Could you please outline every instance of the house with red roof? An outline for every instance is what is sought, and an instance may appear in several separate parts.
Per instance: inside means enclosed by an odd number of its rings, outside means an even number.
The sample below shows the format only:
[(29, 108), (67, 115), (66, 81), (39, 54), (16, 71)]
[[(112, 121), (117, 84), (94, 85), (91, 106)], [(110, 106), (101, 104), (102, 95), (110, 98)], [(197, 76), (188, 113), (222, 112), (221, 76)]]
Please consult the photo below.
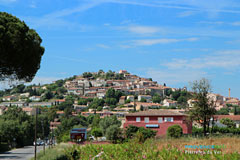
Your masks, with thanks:
[(183, 131), (183, 134), (191, 134), (192, 132), (192, 124), (191, 122), (187, 120), (187, 115), (179, 112), (167, 110), (166, 109), (164, 110), (151, 110), (138, 112), (126, 114), (125, 122), (123, 126), (125, 128), (131, 125), (139, 127), (149, 128), (153, 130), (157, 131), (157, 135), (160, 136), (165, 135), (167, 132), (168, 127), (169, 127), (176, 124), (182, 127)]

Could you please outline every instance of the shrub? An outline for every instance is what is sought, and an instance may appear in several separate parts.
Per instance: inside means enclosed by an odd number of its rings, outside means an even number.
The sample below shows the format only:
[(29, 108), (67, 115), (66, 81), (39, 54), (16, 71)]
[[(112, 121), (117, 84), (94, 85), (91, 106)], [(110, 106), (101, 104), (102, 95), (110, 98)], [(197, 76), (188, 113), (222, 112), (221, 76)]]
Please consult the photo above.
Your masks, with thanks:
[(183, 132), (181, 126), (177, 125), (174, 125), (170, 126), (167, 130), (167, 136), (169, 137), (178, 138), (182, 136)]
[(121, 131), (119, 127), (117, 125), (113, 125), (113, 126), (108, 127), (106, 131), (106, 137), (107, 139), (112, 141), (112, 142), (116, 143), (118, 139), (119, 140), (120, 139), (120, 135)]
[(93, 128), (91, 131), (91, 133), (95, 138), (100, 137), (103, 135), (102, 130), (99, 128)]
[[(141, 137), (140, 140), (141, 138), (140, 142), (144, 141), (149, 138), (155, 137), (156, 135), (156, 131), (150, 130), (152, 129), (147, 129), (143, 127), (132, 126), (130, 125), (127, 129), (125, 133), (127, 138), (132, 138), (135, 134), (135, 136), (138, 140), (139, 137)], [(142, 139), (143, 137), (143, 141)]]

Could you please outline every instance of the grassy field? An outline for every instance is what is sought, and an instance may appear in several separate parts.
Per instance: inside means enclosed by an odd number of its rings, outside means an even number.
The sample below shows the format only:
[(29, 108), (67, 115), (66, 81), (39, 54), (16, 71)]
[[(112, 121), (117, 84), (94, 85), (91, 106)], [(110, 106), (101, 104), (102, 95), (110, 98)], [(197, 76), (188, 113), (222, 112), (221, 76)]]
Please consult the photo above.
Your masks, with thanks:
[[(138, 143), (135, 139), (130, 142), (122, 144), (112, 144), (96, 145), (92, 144), (83, 146), (76, 145), (62, 144), (58, 146), (53, 149), (47, 150), (45, 156), (43, 156), (42, 151), (38, 156), (38, 160), (76, 160), (80, 159), (87, 160), (91, 159), (100, 160), (139, 160), (145, 160), (143, 159), (152, 160), (188, 160), (186, 159), (201, 160), (239, 160), (240, 158), (240, 138), (234, 137), (224, 137), (220, 138), (197, 139), (193, 138), (169, 139), (150, 139), (143, 143)], [(185, 145), (199, 146), (200, 145), (215, 145), (224, 146), (224, 148), (212, 149), (189, 149), (185, 148)]]

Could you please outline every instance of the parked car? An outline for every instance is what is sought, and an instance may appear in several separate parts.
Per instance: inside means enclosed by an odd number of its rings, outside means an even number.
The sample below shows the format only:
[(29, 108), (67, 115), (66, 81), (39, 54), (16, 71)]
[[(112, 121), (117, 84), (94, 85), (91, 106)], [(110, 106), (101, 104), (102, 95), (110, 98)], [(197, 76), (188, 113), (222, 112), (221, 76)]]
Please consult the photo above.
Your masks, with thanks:
[[(37, 140), (36, 145), (39, 146), (44, 145), (45, 142), (42, 140)], [(34, 147), (35, 145), (35, 140), (33, 143)]]

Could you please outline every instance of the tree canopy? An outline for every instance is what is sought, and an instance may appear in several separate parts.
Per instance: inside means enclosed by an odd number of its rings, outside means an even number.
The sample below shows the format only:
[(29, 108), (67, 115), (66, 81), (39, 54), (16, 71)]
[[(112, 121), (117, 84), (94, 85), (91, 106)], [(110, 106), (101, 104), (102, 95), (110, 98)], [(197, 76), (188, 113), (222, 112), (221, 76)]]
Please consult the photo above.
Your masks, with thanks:
[(194, 93), (194, 99), (196, 99), (196, 103), (195, 101), (194, 104), (193, 108), (189, 111), (191, 119), (194, 120), (195, 120), (200, 123), (203, 127), (203, 132), (205, 137), (206, 136), (207, 128), (206, 129), (207, 125), (209, 127), (210, 120), (216, 112), (215, 105), (213, 101), (207, 96), (211, 91), (211, 87), (210, 82), (206, 79), (204, 78), (198, 81), (194, 81), (192, 84), (192, 89)]
[(25, 22), (12, 15), (5, 12), (0, 12), (0, 80), (12, 79), (16, 80), (23, 80), (28, 82), (32, 80), (40, 67), (40, 63), (45, 49), (41, 45), (42, 40), (35, 30), (29, 28), (25, 23)]

